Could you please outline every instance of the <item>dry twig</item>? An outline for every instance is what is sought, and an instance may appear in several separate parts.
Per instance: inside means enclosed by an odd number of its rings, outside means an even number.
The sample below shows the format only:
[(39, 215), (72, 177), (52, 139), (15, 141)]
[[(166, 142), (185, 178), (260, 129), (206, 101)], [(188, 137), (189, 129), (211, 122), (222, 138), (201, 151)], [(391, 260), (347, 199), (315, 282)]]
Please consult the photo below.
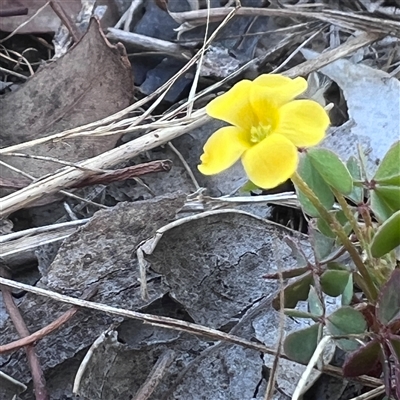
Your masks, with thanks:
[(60, 1), (58, 0), (50, 0), (50, 5), (54, 12), (60, 19), (67, 28), (73, 39), (76, 44), (79, 41), (82, 36), (74, 22), (65, 11)]
[[(25, 346), (25, 350), (29, 367), (31, 371), (32, 377), (36, 400), (48, 400), (49, 398), (46, 387), (46, 383), (41, 366), (33, 345), (31, 344)], [(13, 299), (10, 288), (7, 286), (0, 285), (0, 289), (2, 293), (4, 305), (15, 328), (21, 338), (28, 337), (30, 333)], [(6, 269), (0, 265), (0, 275), (7, 275)]]
[[(0, 345), (0, 354), (6, 353), (8, 352), (17, 350), (22, 347), (26, 346), (31, 345), (40, 340), (54, 331), (58, 329), (72, 318), (78, 311), (80, 307), (74, 306), (59, 317), (54, 321), (36, 332), (13, 342), (4, 345)], [(98, 286), (93, 286), (86, 291), (82, 297), (84, 299), (89, 299), (94, 296), (97, 291)]]
[(172, 350), (168, 350), (160, 356), (150, 373), (146, 381), (141, 386), (132, 400), (147, 400), (151, 395), (154, 391), (164, 376), (167, 369), (172, 363), (175, 358), (175, 352)]
[[(300, 17), (322, 21), (346, 29), (359, 30), (372, 33), (378, 33), (400, 37), (400, 21), (356, 13), (344, 12), (326, 9), (317, 12), (311, 11), (305, 11), (301, 9), (285, 9), (263, 8), (242, 7), (237, 10), (236, 15), (241, 16), (258, 16), (285, 17), (296, 18)], [(201, 10), (189, 11), (170, 14), (178, 23), (188, 23), (194, 27), (205, 24), (207, 19), (207, 10)], [(234, 9), (231, 7), (224, 7), (220, 8), (214, 8), (210, 10), (210, 22), (216, 22), (221, 20)]]
[[(194, 121), (181, 126), (161, 129), (157, 130), (109, 151), (98, 156), (79, 163), (80, 166), (86, 168), (101, 168), (110, 167), (118, 162), (125, 161), (143, 152), (157, 147), (198, 127), (202, 126), (208, 119), (203, 108), (193, 113), (191, 117), (186, 119), (186, 121)], [(49, 177), (44, 178), (17, 192), (4, 197), (0, 203), (0, 217), (5, 216), (17, 210), (25, 207), (41, 197), (46, 193), (53, 193), (65, 188), (71, 187), (75, 182), (84, 178), (84, 172), (75, 170), (70, 168), (65, 168)], [(348, 41), (335, 49), (324, 53), (316, 59), (307, 61), (283, 73), (285, 75), (292, 77), (302, 75), (306, 75), (338, 59), (345, 57), (360, 48), (370, 44), (382, 37), (382, 34), (370, 33), (364, 33)], [(0, 150), (0, 153), (5, 153), (16, 150), (14, 145), (9, 148)], [(127, 109), (114, 115), (113, 117), (124, 113)]]
[[(276, 350), (254, 341), (247, 340), (240, 337), (223, 332), (197, 324), (179, 320), (174, 318), (153, 315), (119, 308), (76, 298), (64, 295), (41, 288), (32, 286), (4, 278), (0, 277), (0, 285), (11, 287), (23, 290), (53, 299), (61, 302), (104, 312), (109, 314), (123, 316), (121, 317), (139, 320), (154, 326), (185, 332), (191, 334), (202, 336), (218, 341), (222, 341), (258, 351), (264, 353), (274, 355), (276, 354)], [(383, 385), (382, 380), (366, 376), (362, 376), (353, 379), (367, 386), (375, 387)], [(338, 377), (342, 377), (341, 369), (330, 365), (325, 365), (322, 372)], [(284, 355), (281, 355), (282, 358), (288, 358)]]

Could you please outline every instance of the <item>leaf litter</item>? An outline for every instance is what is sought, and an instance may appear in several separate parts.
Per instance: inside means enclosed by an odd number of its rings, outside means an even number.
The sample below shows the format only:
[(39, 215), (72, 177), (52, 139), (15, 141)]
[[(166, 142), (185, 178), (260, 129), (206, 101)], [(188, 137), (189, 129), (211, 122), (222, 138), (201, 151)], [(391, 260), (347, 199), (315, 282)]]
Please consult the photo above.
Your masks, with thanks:
[[(77, 297), (81, 297), (87, 287), (97, 285), (96, 303), (187, 321), (276, 347), (282, 317), (270, 305), (280, 286), (261, 279), (263, 275), (289, 269), (297, 264), (284, 238), (289, 236), (307, 249), (306, 236), (238, 210), (227, 210), (191, 220), (166, 231), (150, 254), (144, 254), (148, 299), (142, 299), (140, 288), (143, 283), (136, 251), (167, 224), (192, 214), (185, 204), (194, 204), (186, 196), (197, 188), (187, 173), (189, 167), (199, 184), (215, 196), (231, 195), (245, 183), (245, 176), (239, 166), (224, 176), (207, 178), (198, 174), (196, 169), (203, 142), (217, 127), (198, 111), (193, 119), (179, 121), (169, 103), (185, 95), (185, 87), (181, 87), (176, 98), (163, 103), (166, 127), (153, 127), (144, 108), (157, 95), (160, 84), (169, 85), (168, 76), (156, 84), (158, 69), (147, 75), (145, 89), (132, 106), (132, 75), (125, 54), (107, 44), (93, 20), (86, 35), (60, 59), (40, 70), (15, 92), (3, 97), (5, 125), (2, 131), (2, 160), (37, 178), (48, 177), (4, 197), (2, 216), (16, 223), (15, 213), (26, 207), (31, 219), (37, 209), (32, 201), (55, 202), (49, 195), (69, 188), (98, 169), (114, 168), (132, 159), (134, 163), (167, 158), (173, 161), (172, 175), (154, 174), (140, 181), (104, 185), (96, 202), (112, 208), (97, 212), (94, 204), (80, 209), (73, 202), (71, 212), (62, 211), (63, 219), (93, 217), (84, 225), (55, 246), (55, 257), (40, 268), (37, 287)], [(169, 330), (97, 311), (81, 309), (68, 323), (40, 340), (35, 346), (53, 398), (70, 397), (77, 370), (81, 374), (77, 390), (84, 399), (124, 398), (137, 391), (136, 398), (263, 399), (271, 363), (260, 351), (192, 335), (179, 328)], [(250, 76), (285, 63), (289, 49), (292, 53), (285, 73), (306, 75), (317, 69), (338, 84), (344, 95), (351, 121), (354, 127), (363, 121), (363, 104), (357, 96), (369, 85), (350, 86), (361, 79), (346, 82), (339, 65), (347, 62), (346, 69), (357, 75), (365, 65), (337, 59), (352, 54), (360, 48), (368, 49), (360, 56), (363, 61), (374, 51), (381, 51), (389, 67), (386, 77), (397, 88), (396, 56), (390, 56), (390, 45), (380, 40), (371, 48), (372, 43), (389, 34), (397, 35), (398, 21), (390, 19), (390, 25), (380, 24), (376, 14), (366, 16), (369, 26), (351, 10), (310, 12), (299, 9), (274, 10), (258, 8), (260, 4), (243, 1), (234, 25), (223, 21), (221, 35), (242, 34), (251, 39), (245, 46), (236, 36), (235, 41), (215, 39), (215, 45), (236, 52), (237, 67)], [(288, 16), (334, 23), (338, 30), (330, 32), (331, 43), (338, 40), (337, 47), (304, 63), (300, 53), (301, 35), (279, 34), (271, 41), (260, 41), (256, 31), (261, 28), (251, 22), (256, 12), (269, 21), (271, 31), (288, 27)], [(31, 333), (49, 324), (68, 308), (57, 301), (30, 293), (18, 302)], [(298, 365), (280, 360), (274, 399), (288, 399), (294, 391), (301, 371)], [(205, 10), (177, 10), (171, 0), (168, 5), (175, 20), (185, 23), (197, 13), (196, 29), (181, 29), (180, 37), (195, 42), (204, 36)], [(1, 355), (1, 371), (29, 386), (30, 376), (24, 353), (20, 351)], [(75, 163), (59, 171), (60, 165), (44, 161), (8, 156), (14, 150)], [(0, 313), (1, 346), (18, 339), (5, 313)], [(216, 76), (225, 78), (230, 72), (211, 58), (200, 80), (202, 87), (209, 85), (210, 69), (216, 69)], [(147, 134), (114, 149), (122, 135), (134, 130), (144, 122), (148, 123)], [(139, 52), (129, 59), (139, 75), (148, 55)], [(381, 105), (383, 114), (396, 119), (396, 110), (380, 102), (373, 108), (377, 116)], [(329, 47), (327, 41), (320, 37), (306, 46), (318, 52)], [(2, 395), (11, 398), (22, 386), (5, 385)], [(250, 212), (269, 216), (269, 207), (252, 204)], [(360, 29), (366, 32), (346, 42), (346, 29)], [(172, 139), (178, 154), (162, 146)], [(365, 74), (381, 76), (373, 64)], [(9, 168), (2, 167), (1, 179), (9, 178)], [(323, 398), (341, 398), (339, 394), (325, 392)], [(267, 47), (268, 59), (259, 54), (263, 45)], [(380, 90), (382, 80), (374, 80), (374, 91)], [(14, 263), (12, 269), (22, 278), (20, 266)], [(20, 398), (33, 398), (30, 387)], [(50, 216), (41, 223), (52, 224), (58, 220)], [(359, 133), (352, 131), (357, 142), (365, 143)], [(390, 137), (381, 141), (382, 146), (391, 146)], [(168, 33), (160, 39), (173, 40), (174, 34)], [(208, 205), (199, 194), (197, 205)], [(97, 342), (82, 365), (87, 350)], [(14, 171), (12, 178), (17, 181), (21, 176)], [(125, 18), (135, 21), (136, 16), (127, 14)], [(149, 99), (139, 97), (155, 91)], [(297, 322), (284, 330), (297, 329)], [(210, 10), (210, 16), (218, 14), (219, 10)], [(230, 13), (225, 9), (219, 20)], [(145, 36), (158, 36), (146, 30)], [(225, 82), (220, 91), (232, 85)], [(50, 140), (51, 135), (59, 135), (57, 140)], [(54, 203), (62, 210), (62, 201)], [(85, 198), (88, 190), (78, 193)], [(338, 131), (331, 127), (332, 137)], [(166, 72), (171, 67), (164, 61)]]

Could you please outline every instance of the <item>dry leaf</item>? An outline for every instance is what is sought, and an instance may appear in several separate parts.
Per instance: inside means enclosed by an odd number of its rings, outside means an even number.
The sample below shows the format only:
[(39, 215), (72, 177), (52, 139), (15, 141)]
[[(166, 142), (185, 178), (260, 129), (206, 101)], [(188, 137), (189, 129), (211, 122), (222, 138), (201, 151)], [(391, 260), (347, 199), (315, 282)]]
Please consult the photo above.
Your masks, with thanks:
[[(83, 228), (66, 239), (46, 274), (41, 280), (39, 286), (60, 292), (67, 293), (73, 296), (78, 296), (95, 282), (100, 284), (98, 293), (92, 300), (108, 304), (137, 310), (164, 295), (168, 289), (150, 270), (148, 276), (149, 302), (141, 299), (138, 280), (139, 273), (135, 251), (140, 243), (154, 235), (156, 230), (173, 220), (178, 210), (183, 207), (185, 196), (181, 193), (145, 201), (132, 203), (121, 203), (112, 209), (98, 212)], [(36, 350), (41, 360), (42, 367), (46, 371), (73, 357), (83, 348), (91, 345), (100, 333), (106, 329), (113, 320), (121, 320), (102, 313), (81, 310), (70, 323), (37, 343)], [(55, 319), (68, 307), (45, 297), (27, 294), (19, 305), (29, 329), (34, 332)], [(20, 351), (12, 354), (0, 354), (1, 371), (27, 383), (30, 379), (30, 375), (24, 352)], [(17, 338), (14, 327), (9, 319), (0, 319), (0, 344), (8, 343)], [(0, 383), (0, 400), (5, 397)], [(8, 368), (3, 369), (6, 363)]]
[[(131, 103), (133, 95), (133, 79), (129, 61), (120, 46), (113, 46), (105, 39), (97, 21), (93, 18), (88, 31), (78, 43), (62, 58), (42, 68), (18, 90), (0, 98), (0, 108), (2, 112), (2, 130), (0, 134), (0, 146), (5, 147), (48, 135), (89, 123), (108, 116), (126, 107)], [(106, 136), (95, 138), (85, 137), (38, 145), (30, 149), (25, 153), (47, 156), (63, 160), (74, 162), (95, 156), (114, 147), (120, 136)], [(36, 177), (42, 176), (60, 168), (59, 164), (31, 159), (3, 157), (4, 161)], [(2, 167), (2, 178), (20, 178), (20, 176)]]

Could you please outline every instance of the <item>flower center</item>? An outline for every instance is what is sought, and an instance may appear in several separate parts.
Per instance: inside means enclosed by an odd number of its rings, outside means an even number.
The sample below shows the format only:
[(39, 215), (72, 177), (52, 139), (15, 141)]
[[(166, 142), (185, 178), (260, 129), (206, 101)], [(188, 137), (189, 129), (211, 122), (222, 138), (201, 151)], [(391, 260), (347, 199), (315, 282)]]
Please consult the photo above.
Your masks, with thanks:
[(260, 142), (264, 139), (270, 134), (272, 130), (272, 126), (270, 125), (264, 126), (266, 125), (257, 125), (259, 126), (255, 126), (251, 127), (250, 134), (250, 141), (255, 144)]

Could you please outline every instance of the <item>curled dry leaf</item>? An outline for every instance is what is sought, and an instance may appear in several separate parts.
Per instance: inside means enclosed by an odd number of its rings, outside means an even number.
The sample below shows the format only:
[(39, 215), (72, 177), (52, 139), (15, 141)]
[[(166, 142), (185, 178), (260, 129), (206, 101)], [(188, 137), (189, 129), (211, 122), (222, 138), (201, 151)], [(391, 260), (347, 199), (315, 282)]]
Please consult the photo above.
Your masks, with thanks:
[[(45, 136), (92, 122), (108, 116), (126, 107), (131, 103), (133, 95), (133, 81), (130, 64), (122, 47), (110, 45), (101, 31), (97, 20), (93, 19), (88, 31), (78, 43), (64, 56), (55, 62), (42, 68), (18, 90), (0, 99), (0, 108), (2, 112), (2, 131), (0, 135), (0, 147), (6, 147)], [(114, 147), (120, 136), (86, 137), (43, 144), (30, 148), (26, 153), (47, 156), (66, 161), (75, 162), (98, 155)], [(59, 169), (60, 165), (55, 163), (31, 159), (22, 159), (6, 157), (3, 160), (35, 177), (39, 177)], [(20, 176), (3, 167), (2, 178), (20, 179)]]

